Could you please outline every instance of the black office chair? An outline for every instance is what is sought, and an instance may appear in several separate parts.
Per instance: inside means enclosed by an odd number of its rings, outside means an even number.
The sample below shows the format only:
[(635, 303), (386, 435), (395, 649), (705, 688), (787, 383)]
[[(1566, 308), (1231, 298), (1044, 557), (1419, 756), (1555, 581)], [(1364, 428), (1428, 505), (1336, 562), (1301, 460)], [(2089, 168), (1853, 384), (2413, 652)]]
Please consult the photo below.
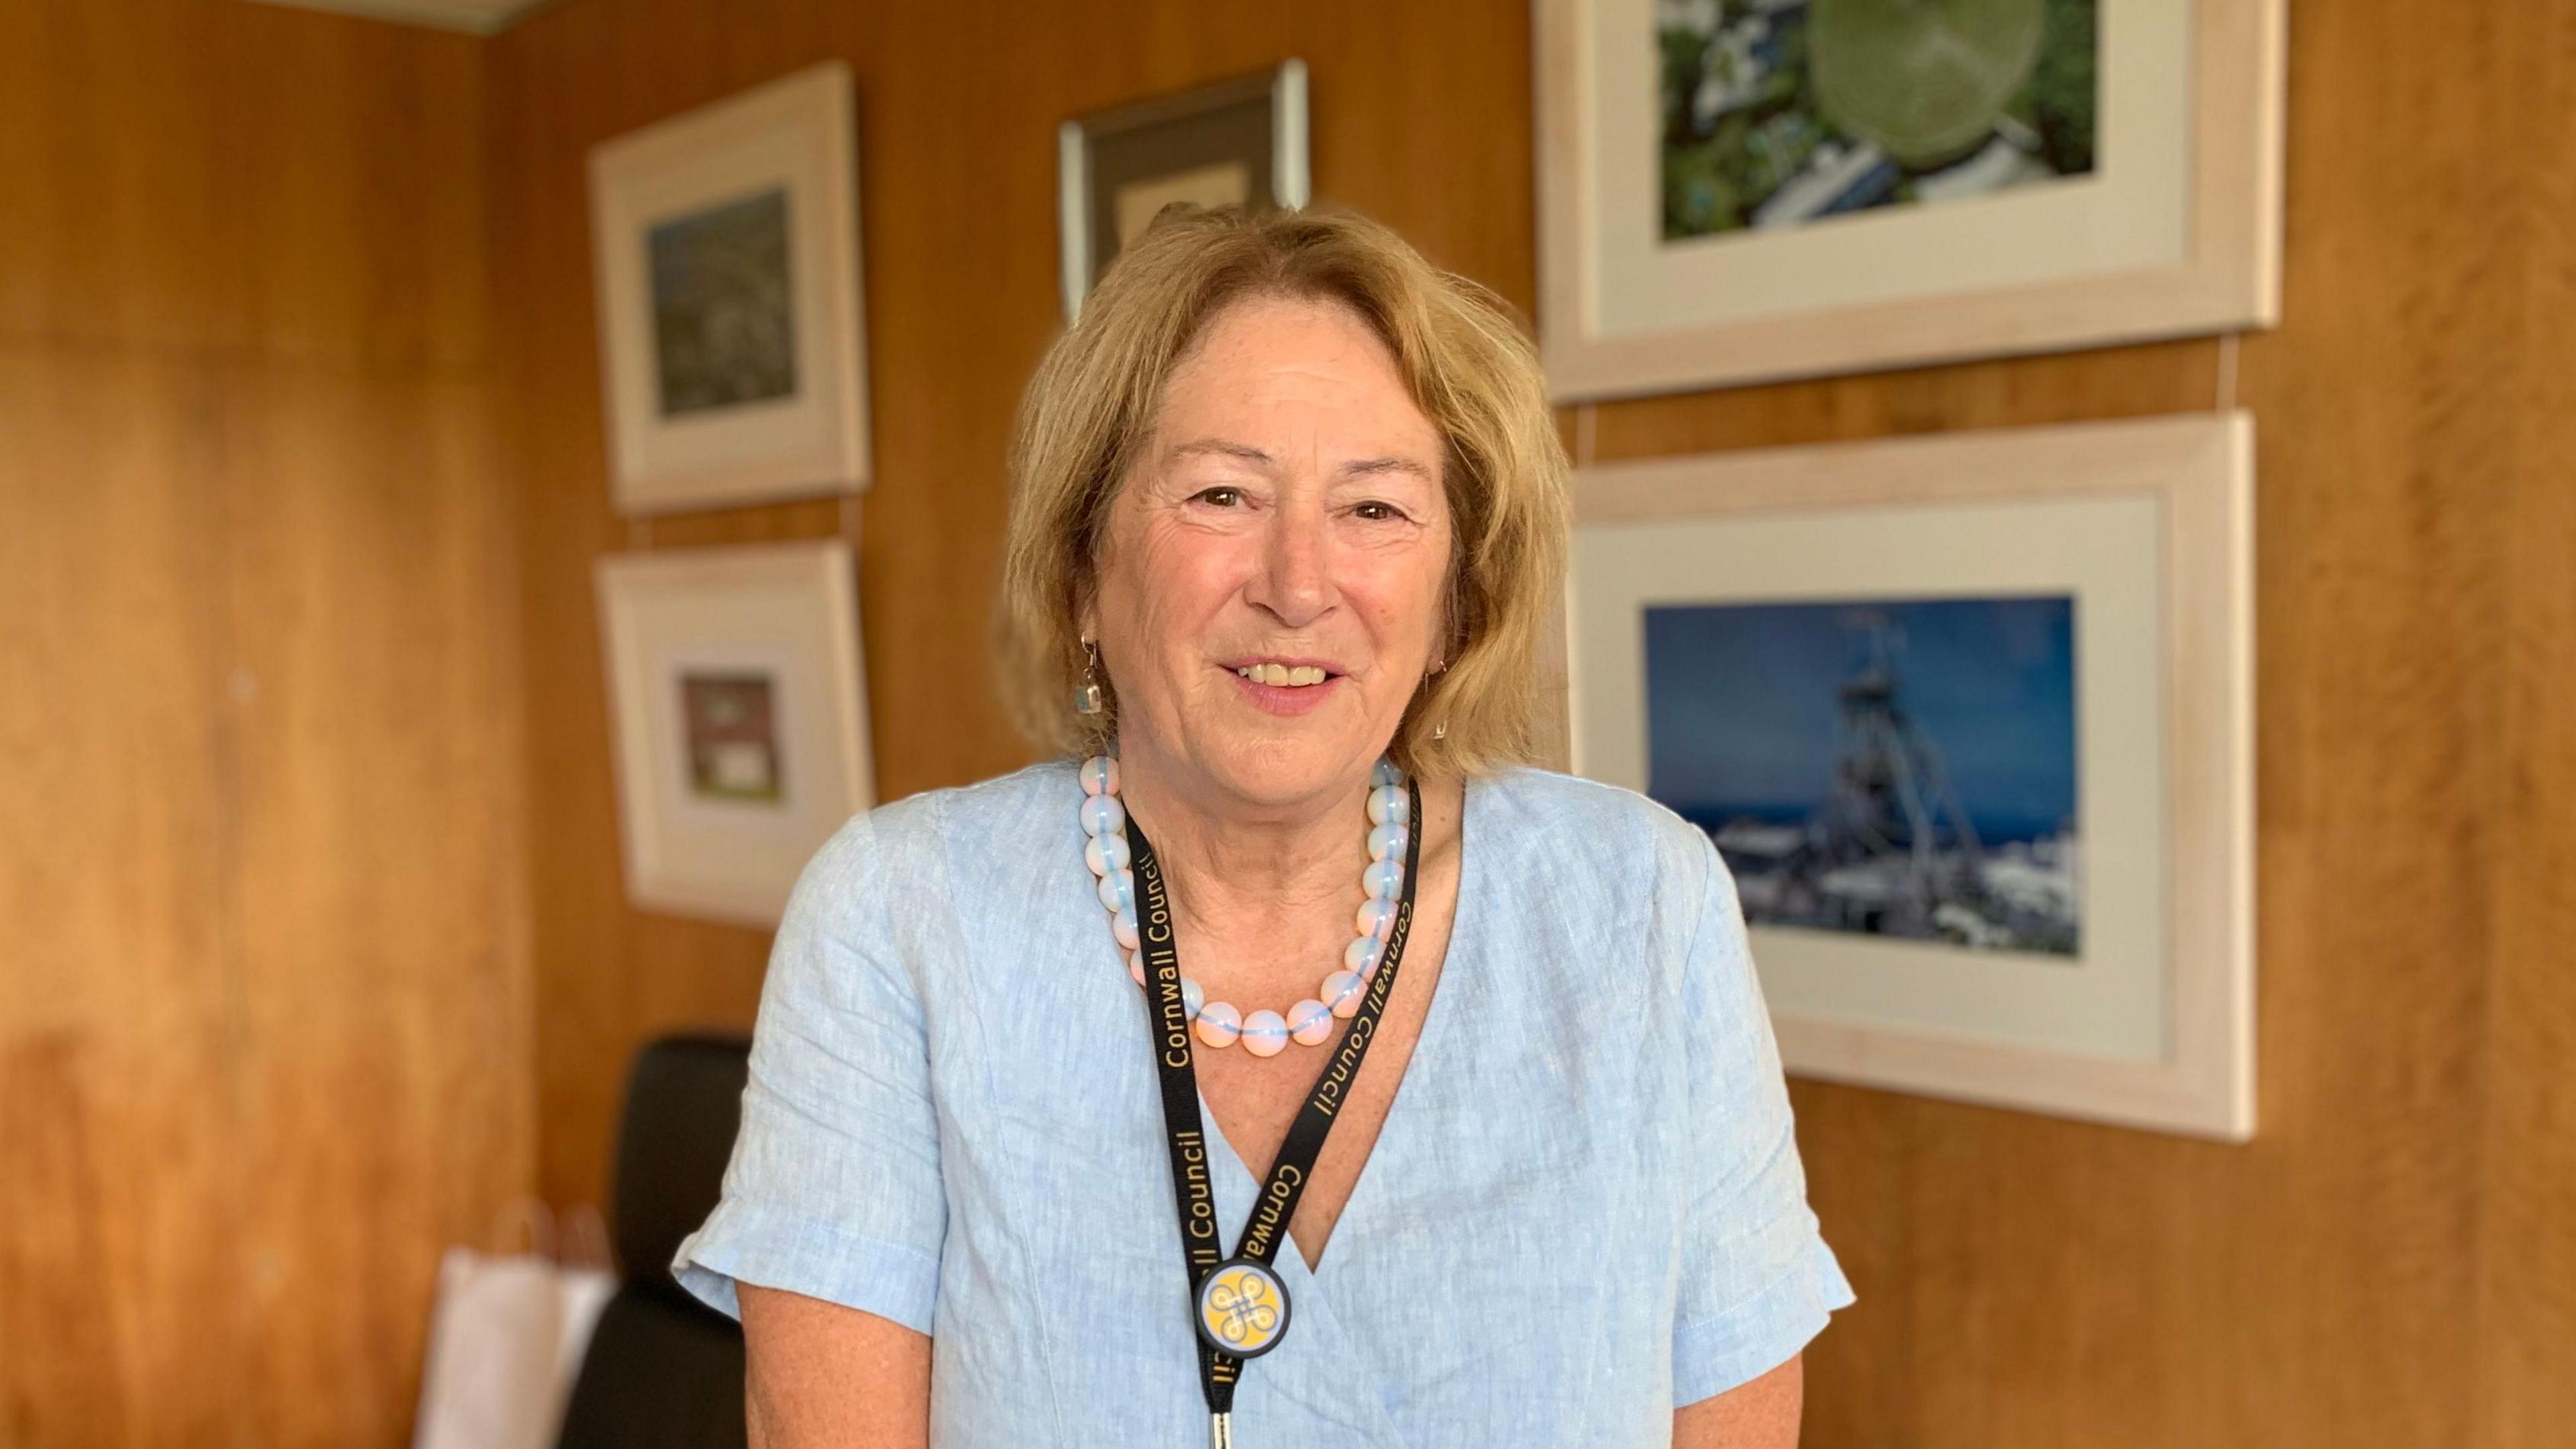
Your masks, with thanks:
[(704, 1220), (719, 1201), (722, 1175), (739, 1127), (739, 1101), (747, 1078), (748, 1040), (740, 1037), (684, 1036), (655, 1041), (640, 1051), (631, 1071), (621, 1128), (614, 1192), (613, 1229), (622, 1282), (597, 1323), (566, 1409), (558, 1449), (735, 1449), (746, 1444), (743, 1338), (736, 1322), (700, 1303), (674, 1280), (668, 1266), (681, 1240)]

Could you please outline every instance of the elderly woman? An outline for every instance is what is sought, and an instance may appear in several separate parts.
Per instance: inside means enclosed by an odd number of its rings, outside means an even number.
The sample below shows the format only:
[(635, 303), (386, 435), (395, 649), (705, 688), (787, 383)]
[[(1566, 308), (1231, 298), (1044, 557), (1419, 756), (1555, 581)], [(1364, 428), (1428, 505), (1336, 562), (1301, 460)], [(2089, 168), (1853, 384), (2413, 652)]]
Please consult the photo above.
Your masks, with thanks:
[(1377, 226), (1348, 216), (1167, 216), (1115, 264), (1035, 377), (1021, 418), (1003, 600), (1008, 685), (1060, 758), (987, 783), (913, 797), (850, 821), (804, 870), (775, 944), (724, 1201), (678, 1255), (681, 1280), (746, 1325), (753, 1442), (774, 1449), (852, 1445), (1770, 1445), (1795, 1442), (1801, 1348), (1851, 1296), (1807, 1206), (1790, 1113), (1730, 877), (1705, 835), (1639, 795), (1530, 768), (1538, 658), (1567, 543), (1566, 468), (1531, 351), (1499, 305)]

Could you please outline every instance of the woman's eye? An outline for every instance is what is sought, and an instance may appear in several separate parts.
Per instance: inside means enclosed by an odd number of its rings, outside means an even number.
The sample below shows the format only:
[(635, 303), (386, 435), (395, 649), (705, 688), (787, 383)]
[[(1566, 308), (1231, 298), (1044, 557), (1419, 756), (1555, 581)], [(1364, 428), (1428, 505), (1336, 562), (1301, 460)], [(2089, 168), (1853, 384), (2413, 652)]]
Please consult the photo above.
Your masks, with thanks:
[(1241, 501), (1241, 491), (1235, 487), (1219, 486), (1203, 490), (1194, 496), (1197, 501), (1205, 502), (1220, 508), (1231, 508)]
[(1404, 515), (1392, 505), (1381, 501), (1369, 501), (1357, 505), (1354, 511), (1361, 518), (1373, 521), (1399, 519)]

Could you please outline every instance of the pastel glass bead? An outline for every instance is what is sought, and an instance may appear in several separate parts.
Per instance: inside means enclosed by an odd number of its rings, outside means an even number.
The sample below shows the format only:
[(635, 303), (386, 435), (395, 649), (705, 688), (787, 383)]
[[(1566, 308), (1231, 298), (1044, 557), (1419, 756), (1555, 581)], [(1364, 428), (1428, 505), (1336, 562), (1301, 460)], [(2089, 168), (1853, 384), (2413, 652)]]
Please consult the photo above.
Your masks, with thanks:
[(1117, 833), (1123, 826), (1125, 816), (1123, 807), (1115, 795), (1088, 795), (1081, 808), (1081, 820), (1086, 834), (1096, 837)]
[(1400, 894), (1403, 871), (1402, 866), (1393, 860), (1376, 860), (1364, 869), (1362, 880), (1363, 888), (1370, 897), (1392, 900)]
[(1122, 833), (1087, 837), (1084, 850), (1086, 864), (1095, 876), (1104, 876), (1110, 873), (1127, 869), (1130, 864), (1130, 849)]
[(1204, 990), (1194, 979), (1184, 977), (1182, 983), (1183, 997), (1186, 1015), (1194, 1021), (1201, 1013), (1205, 1002)]
[(1360, 977), (1350, 971), (1337, 971), (1328, 976), (1323, 984), (1323, 1000), (1334, 1017), (1346, 1019), (1356, 1014), (1362, 999), (1364, 984)]
[(1345, 949), (1344, 968), (1348, 971), (1363, 977), (1372, 974), (1383, 957), (1385, 946), (1383, 942), (1370, 937), (1354, 937)]
[(1086, 795), (1093, 796), (1118, 793), (1119, 784), (1118, 766), (1115, 760), (1107, 756), (1093, 756), (1086, 760), (1080, 770), (1080, 778)]
[(1362, 902), (1355, 916), (1355, 929), (1360, 935), (1378, 940), (1386, 939), (1398, 909), (1395, 902), (1381, 898), (1373, 897)]
[(1140, 951), (1131, 951), (1129, 957), (1129, 967), (1131, 976), (1137, 985), (1142, 986), (1146, 984), (1147, 977), (1145, 963)]
[(1380, 823), (1372, 826), (1367, 838), (1368, 853), (1373, 861), (1399, 861), (1407, 845), (1405, 826), (1389, 823)]
[(1097, 887), (1097, 893), (1104, 907), (1113, 911), (1132, 908), (1134, 904), (1134, 883), (1132, 871), (1119, 870), (1101, 878)]
[(1381, 787), (1399, 785), (1402, 779), (1401, 773), (1391, 761), (1381, 759), (1372, 769), (1372, 785)]
[(1245, 1049), (1256, 1057), (1269, 1057), (1283, 1050), (1288, 1043), (1289, 1031), (1284, 1019), (1274, 1011), (1259, 1009), (1244, 1017), (1240, 1029), (1240, 1039)]
[(1291, 1007), (1285, 1019), (1290, 1036), (1300, 1044), (1309, 1046), (1320, 1045), (1331, 1033), (1334, 1019), (1330, 1010), (1321, 1001), (1310, 998), (1301, 1000)]
[(1390, 785), (1373, 788), (1368, 803), (1368, 814), (1372, 824), (1406, 824), (1409, 817), (1409, 796), (1399, 787)]
[(1140, 945), (1140, 937), (1137, 919), (1132, 906), (1117, 909), (1113, 917), (1113, 933), (1121, 948), (1134, 952)]
[(1200, 1041), (1211, 1048), (1220, 1049), (1233, 1045), (1242, 1034), (1243, 1021), (1236, 1009), (1226, 1002), (1207, 1003), (1197, 1014), (1194, 1029)]

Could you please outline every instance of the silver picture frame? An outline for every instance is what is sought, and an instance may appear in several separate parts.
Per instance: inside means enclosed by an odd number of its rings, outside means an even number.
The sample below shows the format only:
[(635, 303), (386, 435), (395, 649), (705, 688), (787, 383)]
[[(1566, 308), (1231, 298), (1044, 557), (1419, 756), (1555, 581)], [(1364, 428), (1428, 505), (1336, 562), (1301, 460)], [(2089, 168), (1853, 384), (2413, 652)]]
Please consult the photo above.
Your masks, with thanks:
[(1122, 244), (1163, 204), (1174, 201), (1300, 209), (1312, 199), (1308, 138), (1308, 72), (1303, 60), (1290, 58), (1267, 71), (1081, 116), (1061, 123), (1058, 136), (1061, 283), (1067, 322), (1078, 317), (1082, 301)]

